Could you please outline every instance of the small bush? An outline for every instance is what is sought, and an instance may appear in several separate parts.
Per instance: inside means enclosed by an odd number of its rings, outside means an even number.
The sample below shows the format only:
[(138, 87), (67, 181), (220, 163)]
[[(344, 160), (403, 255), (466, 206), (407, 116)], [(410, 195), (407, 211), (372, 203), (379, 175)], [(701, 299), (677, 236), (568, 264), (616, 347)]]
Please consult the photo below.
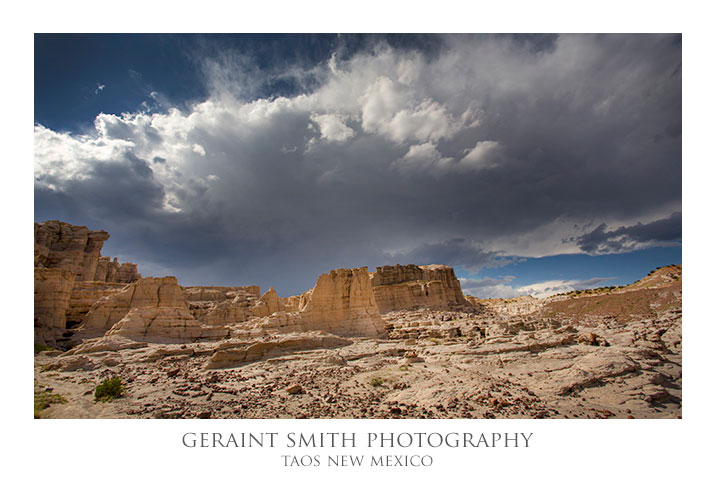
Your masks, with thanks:
[(383, 378), (379, 377), (374, 377), (369, 380), (369, 384), (374, 387), (378, 387), (382, 385), (383, 384), (385, 380)]
[(36, 355), (40, 352), (45, 351), (50, 351), (56, 349), (43, 344), (35, 343), (34, 346), (34, 351)]
[(67, 403), (67, 401), (62, 395), (58, 394), (52, 394), (48, 391), (35, 389), (34, 398), (34, 418), (36, 419), (40, 418), (42, 411), (48, 408), (52, 404), (60, 404)]
[(123, 388), (121, 378), (117, 377), (113, 377), (104, 380), (95, 390), (95, 401), (110, 402), (114, 399), (122, 396), (124, 391)]

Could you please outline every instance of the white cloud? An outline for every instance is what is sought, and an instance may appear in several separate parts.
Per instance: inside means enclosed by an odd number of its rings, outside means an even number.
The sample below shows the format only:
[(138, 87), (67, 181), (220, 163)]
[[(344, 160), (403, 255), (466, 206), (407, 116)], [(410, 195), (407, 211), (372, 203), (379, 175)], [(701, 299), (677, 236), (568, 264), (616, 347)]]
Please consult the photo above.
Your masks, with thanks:
[(472, 149), (467, 150), (464, 156), (459, 163), (459, 168), (466, 170), (477, 170), (497, 166), (499, 161), (504, 158), (503, 148), (498, 141), (485, 140), (483, 141), (478, 141)]
[(364, 94), (361, 98), (362, 116), (362, 126), (365, 131), (372, 132), (379, 131), (385, 127), (403, 107), (407, 100), (405, 92), (400, 88), (389, 78), (381, 76), (368, 86)]
[(355, 134), (354, 130), (347, 126), (339, 116), (331, 114), (325, 114), (321, 115), (313, 114), (310, 119), (319, 125), (321, 137), (327, 141), (344, 142), (354, 136)]
[(193, 144), (192, 148), (192, 152), (193, 151), (203, 157), (207, 155), (206, 154), (205, 150), (201, 145), (197, 144)]
[(396, 160), (392, 165), (402, 172), (438, 172), (446, 167), (454, 160), (450, 158), (443, 158), (441, 154), (437, 149), (435, 145), (431, 143), (422, 143), (424, 144), (412, 145), (404, 156)]
[(393, 165), (403, 173), (429, 173), (437, 176), (449, 172), (477, 172), (484, 169), (498, 166), (500, 162), (505, 160), (502, 146), (497, 141), (478, 141), (474, 148), (465, 150), (463, 158), (443, 157), (432, 142), (426, 143), (411, 145), (407, 153), (402, 157), (396, 160)]
[(398, 112), (388, 121), (382, 123), (382, 132), (398, 144), (410, 139), (421, 141), (438, 141), (443, 138), (450, 138), (463, 127), (462, 123), (454, 120), (443, 105), (429, 99), (420, 103), (415, 109), (405, 109)]
[[(220, 225), (224, 237), (260, 244), (266, 239), (287, 238), (297, 258), (313, 247), (346, 263), (349, 253), (362, 265), (366, 255), (405, 248), (425, 242), (440, 244), (455, 237), (480, 242), (484, 249), (508, 255), (540, 256), (579, 252), (578, 244), (562, 240), (585, 234), (603, 221), (613, 228), (642, 221), (653, 211), (680, 209), (678, 123), (669, 106), (678, 104), (679, 96), (672, 93), (673, 48), (658, 44), (670, 40), (647, 36), (597, 37), (575, 35), (559, 38), (551, 48), (536, 53), (505, 37), (447, 37), (443, 51), (427, 59), (418, 53), (379, 48), (341, 60), (338, 55), (311, 71), (319, 81), (315, 88), (293, 97), (256, 98), (255, 72), (238, 61), (209, 64), (208, 98), (173, 109), (159, 92), (151, 90), (141, 111), (119, 115), (98, 114), (91, 130), (80, 133), (57, 132), (38, 124), (35, 128), (35, 189), (54, 193), (43, 198), (50, 206), (65, 197), (87, 217), (108, 218), (114, 206), (101, 179), (108, 171), (117, 176), (115, 196), (120, 198), (140, 180), (151, 201), (137, 196), (137, 208), (130, 213), (158, 228), (167, 223)], [(537, 295), (565, 285), (537, 284), (516, 288), (509, 281), (490, 285), (496, 295), (523, 294), (525, 288)], [(621, 164), (632, 164), (633, 174), (613, 186), (610, 182)], [(159, 205), (161, 217), (140, 210), (142, 204)], [(638, 190), (638, 201), (623, 201)]]
[(495, 278), (487, 277), (479, 279), (465, 278), (459, 278), (460, 282), (465, 293), (479, 298), (509, 298), (523, 296), (532, 296), (536, 298), (543, 298), (570, 291), (585, 289), (590, 289), (613, 279), (612, 277), (597, 277), (584, 280), (549, 280), (516, 287), (510, 284), (515, 279), (514, 275), (501, 278)]

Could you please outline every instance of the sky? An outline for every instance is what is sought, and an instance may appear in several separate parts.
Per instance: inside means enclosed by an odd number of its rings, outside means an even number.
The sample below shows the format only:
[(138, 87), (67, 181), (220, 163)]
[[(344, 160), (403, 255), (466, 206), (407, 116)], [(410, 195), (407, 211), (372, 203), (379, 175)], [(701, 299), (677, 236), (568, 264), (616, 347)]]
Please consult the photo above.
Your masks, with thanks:
[(51, 35), (35, 35), (34, 221), (57, 219), (110, 232), (102, 253), (137, 263), (143, 276), (176, 275), (182, 285), (259, 285), (287, 296), (312, 288), (319, 274), (341, 267), (443, 263), (454, 267), (466, 293), (481, 297), (543, 296), (568, 290), (631, 283), (658, 266), (682, 262), (681, 35), (536, 35)]

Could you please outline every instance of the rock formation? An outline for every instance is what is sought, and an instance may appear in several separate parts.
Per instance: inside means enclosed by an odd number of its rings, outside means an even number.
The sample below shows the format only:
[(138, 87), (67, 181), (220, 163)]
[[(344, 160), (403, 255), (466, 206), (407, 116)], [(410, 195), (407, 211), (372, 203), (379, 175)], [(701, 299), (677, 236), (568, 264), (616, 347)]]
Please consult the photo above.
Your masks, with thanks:
[(235, 299), (238, 295), (244, 298), (249, 298), (253, 297), (258, 298), (260, 295), (260, 287), (255, 286), (222, 287), (218, 286), (193, 286), (185, 288), (185, 295), (188, 302), (217, 302)]
[(228, 337), (229, 333), (225, 328), (202, 326), (190, 313), (187, 307), (139, 307), (134, 308), (108, 331), (105, 336), (120, 335), (138, 341), (164, 342), (185, 341), (192, 341), (198, 339), (218, 339)]
[(408, 265), (404, 266), (399, 265), (378, 267), (375, 273), (371, 273), (371, 281), (378, 307), (381, 313), (397, 310), (411, 309), (420, 307), (438, 310), (471, 310), (474, 306), (464, 298), (460, 284), (452, 268), (444, 265), (432, 265), (424, 266)]
[(185, 289), (185, 295), (188, 301), (190, 309), (195, 318), (202, 323), (212, 325), (227, 325), (245, 322), (251, 315), (251, 309), (259, 300), (260, 290), (259, 286), (230, 287), (197, 286)]
[(109, 258), (100, 256), (102, 245), (111, 236), (105, 231), (93, 231), (84, 226), (78, 226), (58, 221), (48, 221), (34, 224), (35, 239), (34, 256), (35, 267), (60, 269), (76, 273), (76, 281), (133, 282), (142, 276), (137, 273), (137, 268), (135, 264), (129, 263), (119, 264), (116, 257), (113, 262), (109, 262)]
[(284, 310), (282, 302), (273, 288), (272, 287), (262, 295), (256, 304), (251, 307), (251, 311), (254, 316), (260, 317), (269, 316), (276, 312), (282, 311)]
[[(137, 279), (136, 269), (98, 255), (107, 234), (57, 222), (35, 225), (35, 340), (68, 351), (39, 351), (35, 357), (36, 388), (55, 391), (69, 400), (44, 410), (41, 417), (215, 417), (238, 418), (298, 417), (407, 417), (411, 418), (678, 417), (682, 414), (682, 267), (674, 265), (660, 268), (632, 285), (575, 291), (542, 299), (527, 297), (492, 299), (465, 298), (452, 268), (445, 266), (383, 266), (370, 275), (366, 268), (340, 269), (320, 276), (311, 291), (282, 299), (272, 287), (263, 294), (257, 286), (233, 287), (201, 286), (182, 288), (174, 277)], [(92, 402), (90, 385), (117, 374), (130, 385), (121, 401), (109, 405)]]
[[(78, 226), (58, 221), (48, 221), (34, 224), (35, 305), (35, 342), (55, 345), (60, 341), (72, 335), (65, 330), (80, 321), (91, 304), (102, 296), (107, 288), (103, 286), (105, 282), (129, 283), (141, 278), (137, 271), (136, 265), (129, 263), (119, 264), (116, 258), (110, 263), (109, 258), (100, 256), (102, 246), (110, 235), (104, 231), (93, 231), (84, 226)], [(95, 281), (101, 283), (95, 287), (88, 288), (79, 285)], [(75, 294), (76, 287), (80, 290)]]
[(35, 267), (54, 268), (74, 272), (78, 281), (93, 280), (95, 276), (103, 243), (110, 237), (106, 231), (90, 231), (86, 226), (77, 226), (57, 221), (48, 221), (43, 223), (35, 223)]
[(75, 274), (69, 271), (59, 269), (35, 268), (34, 275), (34, 311), (35, 343), (41, 344), (56, 345), (56, 339), (60, 338), (66, 327), (66, 318), (65, 313), (68, 307), (74, 283)]
[(96, 281), (123, 283), (130, 283), (136, 281), (142, 277), (137, 270), (137, 265), (132, 263), (119, 263), (117, 258), (110, 262), (110, 258), (104, 256), (99, 258), (98, 264), (94, 279)]
[(123, 283), (113, 283), (97, 281), (75, 281), (65, 314), (66, 318), (66, 327), (71, 328), (76, 326), (82, 322), (93, 305), (102, 298), (116, 294), (127, 286)]
[(183, 292), (175, 277), (170, 276), (161, 278), (148, 277), (127, 285), (119, 292), (102, 298), (92, 305), (78, 329), (85, 336), (100, 335), (107, 331), (123, 318), (132, 310), (136, 308), (144, 309), (169, 308), (177, 308), (185, 311), (190, 316), (188, 305), (184, 297)]
[(362, 268), (333, 270), (328, 274), (324, 274), (319, 277), (307, 303), (300, 311), (302, 324), (305, 330), (320, 330), (347, 336), (377, 336), (383, 334), (385, 330), (368, 274), (367, 267)]
[(267, 357), (275, 357), (303, 350), (334, 348), (348, 345), (353, 343), (343, 338), (320, 332), (310, 332), (284, 335), (282, 338), (268, 341), (262, 340), (245, 343), (226, 343), (217, 349), (206, 364), (205, 369), (215, 369), (239, 366), (246, 363), (261, 360)]

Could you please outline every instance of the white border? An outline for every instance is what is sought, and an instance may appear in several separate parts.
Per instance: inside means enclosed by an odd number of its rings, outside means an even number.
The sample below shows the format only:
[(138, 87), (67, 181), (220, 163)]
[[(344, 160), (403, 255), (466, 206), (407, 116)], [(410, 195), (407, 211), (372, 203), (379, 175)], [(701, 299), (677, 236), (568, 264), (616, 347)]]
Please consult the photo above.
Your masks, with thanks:
[[(701, 2), (623, 1), (575, 2), (571, 1), (474, 3), (449, 1), (370, 1), (343, 3), (333, 1), (273, 2), (266, 6), (233, 2), (152, 2), (132, 0), (106, 5), (85, 1), (16, 3), (3, 9), (3, 95), (9, 107), (2, 116), (2, 132), (6, 145), (3, 184), (3, 251), (6, 259), (3, 277), (4, 345), (2, 354), (3, 470), (63, 478), (149, 476), (164, 477), (235, 476), (247, 474), (310, 474), (311, 478), (345, 473), (348, 477), (368, 474), (419, 477), (452, 472), (474, 476), (584, 477), (687, 476), (688, 470), (707, 471), (711, 420), (713, 320), (708, 300), (713, 278), (706, 242), (710, 243), (713, 167), (711, 140), (713, 102), (712, 15)], [(499, 31), (522, 32), (683, 32), (684, 206), (684, 420), (524, 420), (453, 420), (431, 421), (324, 420), (200, 421), (91, 420), (35, 421), (30, 416), (32, 331), (28, 326), (32, 308), (30, 258), (32, 204), (33, 32), (251, 32), (380, 32)], [(530, 449), (434, 450), (435, 465), (430, 468), (356, 469), (336, 471), (326, 467), (299, 469), (280, 466), (280, 449), (187, 449), (180, 446), (181, 434), (190, 431), (228, 432), (353, 431), (359, 434), (389, 430), (436, 431), (534, 432)]]

